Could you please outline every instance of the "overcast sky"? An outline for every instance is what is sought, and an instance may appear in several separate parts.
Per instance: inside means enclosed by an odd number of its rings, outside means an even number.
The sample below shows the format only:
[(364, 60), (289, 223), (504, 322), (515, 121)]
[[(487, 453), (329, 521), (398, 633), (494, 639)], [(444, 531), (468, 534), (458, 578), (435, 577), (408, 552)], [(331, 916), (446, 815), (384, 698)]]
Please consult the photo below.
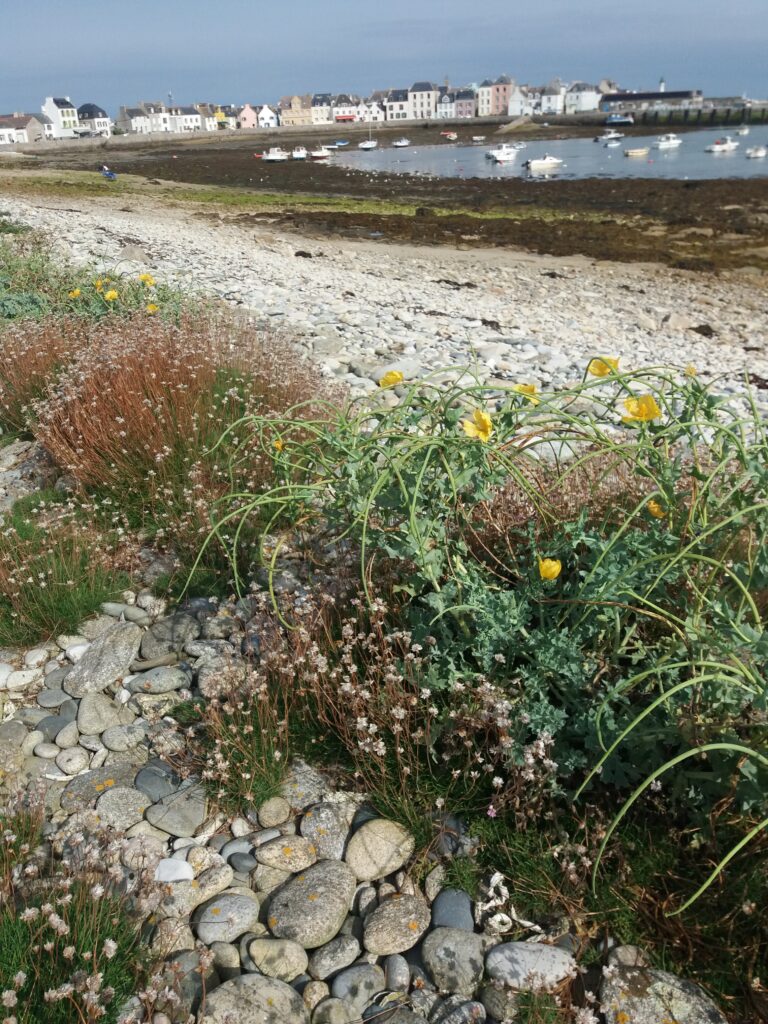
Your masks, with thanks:
[(69, 95), (76, 104), (98, 102), (114, 115), (119, 105), (146, 99), (165, 99), (170, 90), (176, 102), (214, 101), (228, 103), (276, 101), (282, 94), (320, 91), (369, 93), (373, 89), (408, 85), (420, 78), (462, 84), (507, 72), (519, 82), (543, 83), (554, 77), (592, 81), (611, 76), (626, 88), (655, 88), (663, 75), (669, 88), (700, 88), (710, 95), (768, 96), (768, 0), (480, 0), (269, 0), (132, 0), (124, 4), (99, 0), (1, 0), (3, 46), (0, 61), (0, 111), (37, 110), (46, 95)]

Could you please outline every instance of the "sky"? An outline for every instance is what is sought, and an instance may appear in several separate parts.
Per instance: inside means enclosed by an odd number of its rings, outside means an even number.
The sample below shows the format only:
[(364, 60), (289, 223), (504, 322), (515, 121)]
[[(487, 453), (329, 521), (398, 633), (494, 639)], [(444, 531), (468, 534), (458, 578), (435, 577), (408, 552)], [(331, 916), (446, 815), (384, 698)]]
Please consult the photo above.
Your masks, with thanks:
[(211, 101), (223, 103), (274, 102), (282, 95), (309, 92), (353, 92), (366, 95), (375, 88), (404, 87), (423, 79), (460, 85), (507, 73), (519, 82), (542, 84), (557, 76), (566, 81), (611, 78), (627, 89), (655, 89), (663, 75), (669, 89), (700, 88), (709, 96), (768, 96), (768, 0), (553, 0), (253, 0), (132, 0), (124, 4), (99, 0), (0, 0), (4, 44), (0, 61), (0, 112), (38, 110), (46, 95), (70, 96), (75, 103), (96, 102), (114, 116), (121, 104), (132, 105), (141, 100), (166, 100), (170, 91), (176, 103)]

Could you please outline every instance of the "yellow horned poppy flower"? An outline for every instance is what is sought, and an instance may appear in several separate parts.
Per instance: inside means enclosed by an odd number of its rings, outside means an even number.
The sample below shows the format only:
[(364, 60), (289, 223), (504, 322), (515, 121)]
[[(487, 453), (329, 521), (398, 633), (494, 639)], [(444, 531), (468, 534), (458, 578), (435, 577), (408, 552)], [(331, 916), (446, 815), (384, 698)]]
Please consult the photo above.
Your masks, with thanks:
[(147, 287), (153, 287), (156, 283), (152, 275), (147, 273), (142, 273), (144, 274), (139, 275), (139, 281)]
[(284, 446), (284, 442), (278, 437), (274, 442), (274, 448), (279, 452), (283, 451)]
[(560, 560), (547, 558), (543, 559), (539, 557), (538, 562), (540, 578), (544, 580), (552, 581), (558, 578), (562, 569), (562, 565)]
[(99, 277), (94, 283), (94, 287), (95, 287), (97, 291), (101, 291), (103, 287), (104, 283), (103, 279)]
[(537, 389), (536, 385), (530, 384), (517, 384), (512, 386), (512, 390), (524, 396), (534, 405), (538, 404), (540, 400), (536, 397)]
[(146, 307), (146, 312), (150, 315), (154, 315), (158, 311), (159, 307), (156, 303), (149, 303)]
[(614, 372), (618, 372), (619, 362), (619, 358), (602, 357), (592, 359), (588, 365), (587, 370), (589, 374), (598, 377), (604, 377)]
[(75, 299), (81, 296), (81, 288), (75, 288), (70, 290), (68, 294), (70, 299)]
[(628, 398), (624, 400), (624, 405), (629, 415), (622, 418), (624, 423), (643, 422), (648, 422), (661, 417), (662, 411), (653, 396), (649, 395), (642, 395), (640, 396)]
[(692, 364), (688, 364), (685, 369), (685, 374), (690, 377), (696, 377), (698, 372), (696, 367)]
[(390, 370), (381, 377), (379, 381), (379, 387), (385, 389), (394, 387), (404, 381), (404, 376), (402, 372), (395, 370)]
[(658, 519), (662, 519), (666, 517), (666, 511), (660, 503), (654, 499), (650, 499), (647, 503), (647, 508), (651, 515)]
[(104, 296), (105, 301), (110, 302), (114, 302), (118, 297), (118, 293), (115, 289), (111, 289), (105, 293)]
[(489, 441), (493, 431), (492, 421), (490, 415), (486, 412), (477, 408), (473, 413), (473, 420), (466, 420), (462, 421), (462, 426), (465, 432), (468, 437), (478, 439), (486, 443)]

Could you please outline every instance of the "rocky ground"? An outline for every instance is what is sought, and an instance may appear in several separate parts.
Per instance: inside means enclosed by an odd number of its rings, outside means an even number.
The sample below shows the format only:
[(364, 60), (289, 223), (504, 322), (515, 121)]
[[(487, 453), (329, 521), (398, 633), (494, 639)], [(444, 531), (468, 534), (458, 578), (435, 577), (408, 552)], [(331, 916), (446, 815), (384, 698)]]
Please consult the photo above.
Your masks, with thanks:
[(663, 364), (694, 365), (704, 380), (719, 378), (721, 391), (740, 390), (746, 373), (761, 395), (768, 386), (768, 309), (764, 276), (733, 273), (716, 276), (649, 265), (612, 263), (579, 256), (559, 258), (490, 249), (464, 251), (409, 245), (300, 238), (235, 215), (143, 200), (26, 200), (2, 195), (0, 208), (18, 221), (51, 231), (74, 261), (118, 269), (150, 268), (158, 279), (217, 296), (280, 332), (281, 343), (293, 343), (317, 359), (324, 373), (349, 383), (356, 390), (370, 389), (386, 369), (399, 368), (408, 378), (451, 365), (475, 365), (481, 378), (557, 386), (580, 377), (590, 355), (619, 356), (625, 368)]

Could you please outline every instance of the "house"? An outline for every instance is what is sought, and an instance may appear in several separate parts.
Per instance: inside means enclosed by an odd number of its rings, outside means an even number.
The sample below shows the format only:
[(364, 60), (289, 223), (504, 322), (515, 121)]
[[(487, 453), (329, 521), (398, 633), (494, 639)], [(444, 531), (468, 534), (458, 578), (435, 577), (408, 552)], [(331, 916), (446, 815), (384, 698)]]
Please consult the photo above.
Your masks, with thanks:
[(663, 88), (657, 91), (641, 92), (625, 92), (609, 93), (602, 96), (600, 100), (600, 110), (608, 113), (619, 112), (639, 112), (651, 110), (688, 109), (700, 109), (703, 105), (703, 93), (699, 90), (692, 90), (670, 91)]
[(333, 102), (333, 97), (329, 94), (313, 94), (311, 102), (311, 116), (313, 125), (332, 123), (331, 113)]
[(41, 108), (43, 114), (50, 118), (53, 128), (53, 137), (59, 139), (77, 137), (79, 124), (77, 111), (69, 97), (47, 97)]
[(200, 116), (201, 120), (201, 126), (203, 131), (214, 132), (218, 130), (218, 123), (215, 112), (215, 105), (208, 103), (197, 103), (192, 105)]
[(238, 128), (242, 129), (251, 130), (255, 129), (259, 127), (259, 117), (257, 109), (248, 102), (239, 110)]
[(262, 129), (274, 129), (278, 127), (280, 123), (277, 110), (265, 104), (260, 106), (258, 113), (258, 126)]
[(164, 104), (150, 101), (143, 101), (140, 105), (140, 109), (144, 111), (149, 120), (149, 129), (150, 133), (171, 133), (171, 116)]
[(513, 83), (510, 93), (507, 110), (508, 116), (515, 118), (523, 116), (530, 116), (538, 111), (540, 103), (540, 93), (527, 85), (518, 85)]
[(455, 111), (454, 116), (458, 119), (462, 119), (473, 118), (477, 116), (477, 98), (475, 90), (471, 88), (463, 88), (455, 91), (454, 107)]
[(440, 93), (438, 87), (433, 83), (424, 81), (415, 83), (408, 91), (408, 98), (409, 118), (415, 120), (427, 120), (436, 116), (437, 106)]
[(307, 94), (302, 96), (296, 95), (282, 98), (278, 106), (280, 123), (284, 126), (307, 126), (312, 124), (312, 96)]
[(345, 94), (340, 94), (337, 96), (333, 97), (331, 108), (331, 119), (333, 123), (352, 123), (358, 120), (359, 109), (360, 101), (358, 97)]
[(46, 130), (52, 126), (49, 120), (47, 126), (44, 122), (48, 120), (44, 115), (32, 115), (19, 112), (6, 115), (0, 115), (0, 144), (6, 144), (21, 143), (25, 144), (43, 141), (53, 136)]
[(494, 81), (486, 80), (481, 84), (477, 91), (477, 117), (507, 115), (509, 100), (513, 85), (509, 76), (502, 75)]
[(358, 110), (358, 120), (367, 123), (378, 123), (386, 121), (386, 111), (382, 99), (374, 94), (367, 99), (360, 102)]
[(544, 88), (541, 93), (540, 106), (540, 112), (542, 116), (547, 115), (559, 115), (564, 113), (565, 107), (565, 99), (566, 87), (556, 78)]
[(94, 103), (86, 103), (77, 108), (78, 119), (81, 127), (85, 128), (91, 137), (102, 137), (109, 138), (112, 134), (112, 121), (103, 109)]
[(582, 82), (574, 82), (565, 93), (564, 106), (565, 115), (597, 111), (601, 97), (598, 87)]
[(197, 132), (202, 130), (202, 120), (201, 116), (194, 106), (174, 106), (169, 109), (169, 127), (171, 132), (178, 133), (184, 133)]
[(436, 112), (436, 117), (440, 119), (454, 119), (456, 116), (456, 103), (455, 105), (456, 96), (455, 92), (441, 88), (441, 92), (438, 100)]
[(122, 133), (139, 134), (149, 134), (150, 130), (150, 120), (147, 114), (139, 107), (130, 107), (121, 106), (116, 121), (116, 126)]
[(407, 120), (409, 116), (408, 89), (396, 89), (389, 91), (384, 102), (386, 121)]

